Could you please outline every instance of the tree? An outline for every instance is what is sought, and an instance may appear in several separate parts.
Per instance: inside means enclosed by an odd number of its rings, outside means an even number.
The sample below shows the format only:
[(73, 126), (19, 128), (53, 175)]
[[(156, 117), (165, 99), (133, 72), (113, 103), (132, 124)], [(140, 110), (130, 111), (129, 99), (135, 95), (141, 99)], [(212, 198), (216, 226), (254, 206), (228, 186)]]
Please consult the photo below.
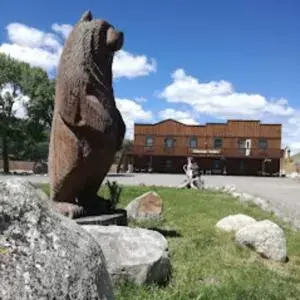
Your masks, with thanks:
[[(47, 73), (39, 68), (33, 68), (28, 64), (13, 59), (3, 54), (0, 54), (0, 134), (4, 172), (9, 174), (9, 154), (19, 151), (17, 156), (27, 156), (35, 152), (34, 147), (37, 142), (42, 142), (46, 140), (48, 135), (46, 128), (51, 126), (54, 92), (54, 82), (49, 80)], [(21, 119), (16, 117), (15, 104), (26, 99), (27, 116)]]
[(10, 155), (14, 157), (17, 160), (33, 161), (37, 161), (46, 160), (48, 156), (49, 140), (49, 134), (47, 130), (44, 130), (44, 126), (38, 123), (34, 123), (30, 120), (17, 119), (18, 126), (22, 128), (22, 136), (18, 136), (18, 138), (10, 141)]
[(14, 113), (13, 108), (14, 104), (17, 99), (21, 80), (21, 64), (15, 63), (17, 62), (3, 54), (0, 54), (0, 131), (1, 137), (3, 165), (4, 173), (9, 173), (9, 150), (8, 148), (9, 140), (19, 132), (18, 128), (14, 127), (16, 119)]
[(30, 99), (26, 105), (28, 116), (31, 121), (36, 122), (41, 124), (47, 128), (51, 127), (52, 120), (54, 107), (55, 85), (55, 80), (49, 80), (48, 76), (46, 72), (39, 68), (33, 67), (25, 71), (22, 81), (22, 92), (27, 95)]

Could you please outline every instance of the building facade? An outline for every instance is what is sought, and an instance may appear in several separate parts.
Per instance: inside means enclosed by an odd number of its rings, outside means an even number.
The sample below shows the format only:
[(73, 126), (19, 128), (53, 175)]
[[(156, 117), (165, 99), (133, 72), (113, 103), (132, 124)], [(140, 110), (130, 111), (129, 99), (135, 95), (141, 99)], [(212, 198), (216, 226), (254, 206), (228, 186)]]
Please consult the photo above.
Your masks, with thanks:
[(128, 154), (129, 161), (133, 164), (135, 171), (147, 172), (182, 173), (184, 163), (185, 165), (188, 157), (193, 157), (198, 164), (203, 173), (237, 175), (279, 175), (280, 169), (280, 160), (283, 154), (281, 147), (281, 124), (263, 124), (259, 121), (230, 120), (226, 123), (208, 123), (205, 125), (187, 125), (171, 119), (169, 119), (153, 124), (134, 124), (134, 143)]

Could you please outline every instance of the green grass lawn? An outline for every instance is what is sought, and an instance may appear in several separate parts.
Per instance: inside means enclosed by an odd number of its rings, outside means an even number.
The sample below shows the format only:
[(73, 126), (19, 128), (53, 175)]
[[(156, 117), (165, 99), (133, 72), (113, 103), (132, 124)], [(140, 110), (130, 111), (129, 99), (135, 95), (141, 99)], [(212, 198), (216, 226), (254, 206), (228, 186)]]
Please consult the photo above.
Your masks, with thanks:
[[(121, 300), (151, 300), (156, 299), (160, 300), (171, 299), (181, 300), (194, 299), (232, 299), (251, 300), (276, 299), (280, 300), (289, 299), (300, 299), (300, 233), (292, 230), (289, 226), (270, 214), (262, 211), (253, 205), (242, 203), (228, 195), (210, 191), (179, 190), (168, 188), (160, 188), (154, 187), (150, 189), (160, 194), (164, 201), (164, 210), (165, 220), (159, 224), (146, 224), (142, 226), (157, 227), (162, 229), (175, 230), (179, 233), (177, 237), (168, 237), (170, 255), (173, 268), (172, 278), (165, 287), (155, 285), (140, 287), (128, 284), (116, 286), (116, 299)], [(251, 250), (237, 247), (233, 239), (234, 235), (217, 231), (215, 225), (218, 220), (228, 215), (243, 213), (260, 220), (267, 218), (274, 221), (283, 227), (287, 237), (289, 262), (285, 263), (273, 262), (262, 258)], [(126, 186), (123, 190), (119, 207), (123, 207), (137, 196), (144, 192), (149, 191), (150, 187), (132, 187)], [(107, 188), (102, 188), (100, 194), (108, 196)], [(132, 227), (138, 224), (131, 224)]]

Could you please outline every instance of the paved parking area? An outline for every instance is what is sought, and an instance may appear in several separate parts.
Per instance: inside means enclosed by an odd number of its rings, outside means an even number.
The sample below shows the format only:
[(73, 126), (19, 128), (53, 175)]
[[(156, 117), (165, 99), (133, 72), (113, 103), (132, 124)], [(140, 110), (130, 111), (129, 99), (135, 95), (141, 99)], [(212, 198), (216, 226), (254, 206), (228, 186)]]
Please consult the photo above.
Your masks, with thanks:
[(208, 178), (207, 176), (205, 180), (208, 185), (222, 185), (231, 184), (235, 185), (238, 191), (244, 193), (248, 193), (254, 196), (266, 199), (269, 203), (270, 207), (280, 215), (285, 217), (292, 221), (296, 226), (300, 228), (300, 182), (286, 178), (272, 178), (250, 177), (220, 177), (215, 176)]
[[(206, 186), (214, 186), (235, 185), (239, 192), (246, 193), (268, 200), (272, 207), (287, 217), (297, 221), (300, 223), (300, 182), (291, 179), (285, 178), (240, 177), (232, 176), (203, 176)], [(107, 178), (112, 181), (114, 180), (121, 184), (128, 185), (133, 185), (144, 184), (148, 186), (154, 185), (175, 187), (182, 183), (186, 175), (180, 174), (130, 174), (118, 175), (110, 174)], [(26, 178), (33, 182), (40, 183), (48, 183), (48, 176), (22, 176), (22, 178)], [(13, 176), (0, 176), (0, 180), (12, 177)]]

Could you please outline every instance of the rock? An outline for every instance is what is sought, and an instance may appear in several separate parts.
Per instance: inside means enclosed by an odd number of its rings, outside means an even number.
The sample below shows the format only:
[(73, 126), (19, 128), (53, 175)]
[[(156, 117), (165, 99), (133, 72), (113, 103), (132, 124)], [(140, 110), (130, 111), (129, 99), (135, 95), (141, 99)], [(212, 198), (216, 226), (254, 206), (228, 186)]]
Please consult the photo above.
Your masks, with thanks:
[(0, 229), (1, 233), (0, 246), (0, 299), (10, 300), (21, 299), (114, 299), (111, 281), (106, 266), (104, 256), (98, 243), (82, 228), (73, 221), (55, 212), (48, 201), (46, 196), (41, 197), (41, 191), (37, 192), (34, 186), (27, 181), (19, 179), (10, 179), (6, 181), (0, 181)]
[(270, 211), (270, 207), (267, 200), (263, 199), (259, 197), (257, 197), (247, 193), (241, 193), (239, 198), (241, 202), (249, 202), (253, 203), (259, 207), (263, 210), (268, 211)]
[(254, 249), (258, 253), (263, 257), (277, 261), (286, 261), (287, 257), (286, 240), (285, 235), (282, 229), (276, 224), (269, 220), (261, 221), (248, 225), (240, 229), (236, 234), (235, 239), (237, 243), (242, 246), (247, 246)]
[(231, 193), (236, 191), (236, 186), (231, 184), (232, 185), (226, 185), (222, 188), (224, 192), (229, 193)]
[(238, 214), (236, 215), (230, 215), (224, 218), (217, 222), (216, 227), (221, 230), (229, 232), (231, 231), (235, 231), (235, 232), (247, 225), (253, 224), (257, 221), (253, 218), (249, 216), (242, 214)]
[(237, 192), (232, 192), (231, 195), (236, 198), (240, 198), (241, 194)]
[(129, 220), (142, 221), (152, 219), (160, 219), (162, 218), (163, 208), (163, 202), (161, 198), (156, 192), (151, 191), (146, 193), (145, 193), (140, 196), (129, 203), (127, 207), (126, 206), (127, 216)]
[(246, 193), (241, 193), (240, 198), (241, 201), (244, 202), (253, 202), (255, 198), (253, 195)]
[(138, 228), (133, 228), (111, 225), (113, 226), (84, 225), (83, 227), (95, 238), (102, 248), (105, 258), (107, 262), (108, 270), (114, 283), (123, 281), (134, 283), (138, 285), (153, 283), (163, 283), (167, 281), (170, 275), (171, 267), (168, 251), (168, 244), (163, 235), (155, 231)]
[(287, 177), (293, 179), (299, 179), (300, 178), (300, 174), (296, 172), (292, 172), (294, 173), (287, 174)]

